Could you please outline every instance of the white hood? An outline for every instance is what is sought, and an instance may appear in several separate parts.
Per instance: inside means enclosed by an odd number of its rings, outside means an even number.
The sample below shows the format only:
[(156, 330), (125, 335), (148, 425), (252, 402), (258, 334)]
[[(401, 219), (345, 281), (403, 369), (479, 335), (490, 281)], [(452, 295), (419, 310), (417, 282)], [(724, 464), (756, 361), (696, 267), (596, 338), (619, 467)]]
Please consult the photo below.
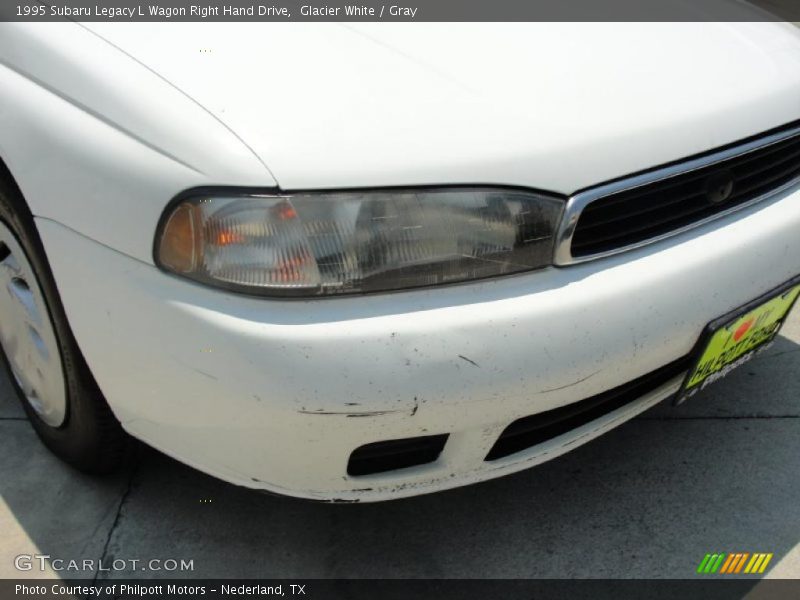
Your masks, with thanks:
[(800, 30), (780, 23), (588, 24), (293, 24), (95, 23), (85, 25), (187, 93), (232, 129), (263, 160), (283, 189), (458, 183), (510, 184), (569, 193), (586, 186), (700, 152), (800, 118)]

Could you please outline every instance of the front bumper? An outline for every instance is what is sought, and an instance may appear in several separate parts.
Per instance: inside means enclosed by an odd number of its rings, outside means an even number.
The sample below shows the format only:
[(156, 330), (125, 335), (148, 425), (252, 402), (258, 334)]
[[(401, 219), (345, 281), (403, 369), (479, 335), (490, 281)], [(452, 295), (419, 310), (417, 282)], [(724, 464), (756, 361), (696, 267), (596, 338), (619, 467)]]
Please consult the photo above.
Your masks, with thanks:
[[(179, 280), (42, 218), (37, 221), (75, 337), (112, 408), (128, 432), (184, 462), (239, 485), (314, 499), (351, 501), (388, 499), (445, 489), (514, 472), (554, 457), (625, 421), (676, 391), (680, 377), (601, 418), (537, 446), (490, 463), (483, 460), (502, 431), (515, 419), (576, 402), (640, 377), (690, 352), (705, 324), (800, 273), (800, 189), (793, 188), (764, 203), (651, 246), (590, 263), (466, 285), (369, 296), (306, 301), (276, 301), (230, 294)], [(352, 477), (346, 471), (352, 450), (376, 441), (450, 433), (442, 455), (433, 463), (383, 474)]]

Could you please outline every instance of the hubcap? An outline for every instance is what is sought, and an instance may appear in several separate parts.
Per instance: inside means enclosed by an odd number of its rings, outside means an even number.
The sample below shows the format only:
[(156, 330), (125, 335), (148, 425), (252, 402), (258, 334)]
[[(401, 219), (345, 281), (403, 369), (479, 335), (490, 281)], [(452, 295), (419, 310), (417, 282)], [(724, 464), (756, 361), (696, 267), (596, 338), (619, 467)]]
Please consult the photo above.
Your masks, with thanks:
[(0, 343), (5, 353), (17, 384), (29, 404), (45, 423), (54, 427), (62, 425), (66, 412), (66, 393), (61, 356), (53, 327), (42, 292), (30, 263), (15, 237), (5, 224), (0, 221)]

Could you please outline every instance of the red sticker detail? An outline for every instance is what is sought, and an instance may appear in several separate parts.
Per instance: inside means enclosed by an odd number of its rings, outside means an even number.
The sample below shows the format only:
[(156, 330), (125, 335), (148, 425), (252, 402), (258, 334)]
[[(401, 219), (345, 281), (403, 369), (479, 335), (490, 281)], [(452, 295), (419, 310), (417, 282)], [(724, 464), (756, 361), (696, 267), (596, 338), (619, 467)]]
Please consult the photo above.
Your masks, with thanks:
[(735, 332), (733, 336), (734, 341), (737, 342), (749, 331), (752, 326), (754, 322), (754, 318), (751, 318), (743, 323)]

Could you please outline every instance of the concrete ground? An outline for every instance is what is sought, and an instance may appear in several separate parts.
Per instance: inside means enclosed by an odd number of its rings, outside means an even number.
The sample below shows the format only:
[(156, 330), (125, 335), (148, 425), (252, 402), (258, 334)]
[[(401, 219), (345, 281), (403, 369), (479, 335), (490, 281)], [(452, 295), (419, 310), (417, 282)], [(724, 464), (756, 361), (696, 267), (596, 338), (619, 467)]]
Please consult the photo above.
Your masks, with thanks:
[[(3, 378), (0, 388), (0, 577), (43, 576), (53, 572), (17, 572), (12, 564), (16, 555), (41, 553), (64, 559), (139, 559), (193, 559), (195, 577), (437, 577), (537, 578), (541, 577), (692, 578), (699, 562), (707, 552), (770, 552), (774, 554), (769, 577), (800, 577), (800, 313), (798, 309), (773, 349), (681, 408), (661, 405), (594, 442), (542, 466), (503, 479), (444, 493), (375, 505), (326, 505), (268, 496), (222, 483), (151, 450), (144, 450), (132, 469), (110, 478), (96, 479), (76, 473), (49, 454), (37, 439)], [(112, 576), (158, 576), (127, 569)]]

